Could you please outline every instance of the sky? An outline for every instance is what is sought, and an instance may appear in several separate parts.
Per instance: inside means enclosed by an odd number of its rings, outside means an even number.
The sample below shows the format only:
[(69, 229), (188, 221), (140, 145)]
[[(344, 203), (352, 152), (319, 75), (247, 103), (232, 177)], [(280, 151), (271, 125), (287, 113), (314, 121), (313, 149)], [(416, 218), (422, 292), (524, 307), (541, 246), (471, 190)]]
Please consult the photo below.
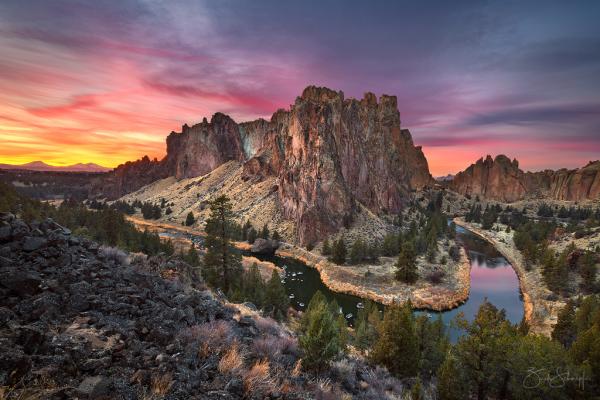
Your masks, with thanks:
[(397, 96), (403, 129), (410, 128), (415, 144), (423, 146), (433, 176), (458, 172), (482, 156), (502, 153), (518, 159), (524, 170), (582, 166), (600, 155), (600, 1), (334, 1), (328, 0), (312, 1), (121, 1), (1, 0), (0, 13), (0, 163), (23, 163), (40, 159), (56, 166), (88, 161), (111, 167), (147, 155), (161, 159), (166, 152), (165, 139), (169, 131), (179, 131), (183, 123), (194, 124), (218, 111), (226, 113), (239, 122), (270, 116), (277, 108), (288, 108), (307, 85), (326, 86), (360, 99), (366, 91)]

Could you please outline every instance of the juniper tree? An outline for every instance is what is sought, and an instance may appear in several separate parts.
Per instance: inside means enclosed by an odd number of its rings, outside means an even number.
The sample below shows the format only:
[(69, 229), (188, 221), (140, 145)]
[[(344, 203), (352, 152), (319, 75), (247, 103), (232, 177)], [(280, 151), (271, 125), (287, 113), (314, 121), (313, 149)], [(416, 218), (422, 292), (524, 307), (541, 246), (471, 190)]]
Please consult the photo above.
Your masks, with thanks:
[(326, 239), (323, 241), (322, 247), (321, 254), (327, 256), (331, 254), (331, 246), (328, 238), (324, 238)]
[(264, 300), (264, 310), (274, 318), (278, 320), (285, 318), (288, 306), (289, 306), (289, 300), (286, 294), (285, 288), (281, 282), (280, 276), (276, 269), (274, 269), (271, 277), (266, 286)]
[(416, 376), (418, 370), (420, 361), (419, 346), (415, 328), (415, 323), (410, 302), (406, 302), (403, 306), (393, 305), (386, 310), (383, 321), (380, 325), (379, 333), (379, 337), (373, 348), (371, 355), (372, 360), (387, 367), (391, 373), (401, 378)]
[(187, 216), (185, 221), (185, 225), (188, 226), (190, 226), (194, 224), (195, 222), (195, 218), (193, 212), (190, 211)]
[(418, 278), (417, 268), (416, 263), (416, 256), (412, 242), (409, 241), (404, 243), (396, 264), (396, 270), (395, 275), (396, 279), (406, 283), (411, 284), (415, 282)]
[(332, 261), (337, 264), (340, 265), (344, 264), (346, 260), (346, 256), (347, 252), (345, 243), (342, 237), (340, 237), (335, 243), (332, 252)]
[(326, 301), (313, 297), (311, 310), (307, 317), (305, 330), (298, 340), (303, 353), (303, 366), (318, 372), (322, 371), (334, 357), (338, 355), (340, 351), (339, 334), (339, 327)]
[(210, 215), (206, 222), (206, 235), (205, 242), (206, 252), (204, 256), (204, 262), (206, 273), (206, 277), (209, 284), (219, 287), (227, 294), (238, 281), (242, 271), (240, 254), (232, 250), (231, 246), (233, 229), (233, 216), (231, 203), (227, 196), (223, 195), (210, 202)]

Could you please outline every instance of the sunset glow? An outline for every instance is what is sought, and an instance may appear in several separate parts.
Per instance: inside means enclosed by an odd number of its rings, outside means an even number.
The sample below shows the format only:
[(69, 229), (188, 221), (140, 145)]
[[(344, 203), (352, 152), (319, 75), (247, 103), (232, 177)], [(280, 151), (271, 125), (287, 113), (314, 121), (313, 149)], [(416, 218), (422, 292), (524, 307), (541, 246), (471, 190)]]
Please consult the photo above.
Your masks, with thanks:
[(366, 91), (397, 96), (403, 126), (411, 130), (415, 144), (423, 146), (433, 176), (455, 173), (486, 154), (504, 153), (519, 160), (522, 168), (531, 170), (582, 166), (590, 160), (600, 158), (600, 40), (600, 6), (575, 7), (557, 1), (541, 8), (517, 3), (492, 5), (443, 2), (425, 11), (421, 6), (354, 3), (327, 2), (319, 7), (301, 7), (288, 2), (138, 2), (6, 1), (0, 5), (0, 163), (21, 164), (39, 159), (56, 166), (88, 161), (110, 167), (145, 156), (161, 158), (165, 153), (165, 137), (185, 123), (194, 124), (220, 110), (239, 122), (260, 117), (269, 118), (277, 108), (288, 108), (306, 85), (317, 84), (344, 91), (347, 97), (361, 97)]

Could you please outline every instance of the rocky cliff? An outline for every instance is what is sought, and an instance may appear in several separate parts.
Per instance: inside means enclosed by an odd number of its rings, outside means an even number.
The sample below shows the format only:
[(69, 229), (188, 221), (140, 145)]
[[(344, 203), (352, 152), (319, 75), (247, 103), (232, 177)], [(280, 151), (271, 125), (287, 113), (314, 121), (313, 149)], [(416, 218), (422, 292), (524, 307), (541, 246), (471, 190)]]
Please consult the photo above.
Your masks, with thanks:
[(361, 99), (345, 99), (343, 92), (311, 86), (306, 88), (289, 110), (277, 110), (269, 121), (261, 119), (239, 124), (224, 114), (217, 113), (208, 121), (190, 127), (184, 125), (181, 133), (172, 132), (167, 139), (167, 156), (161, 161), (142, 160), (120, 166), (106, 179), (98, 184), (98, 191), (110, 198), (115, 198), (137, 189), (155, 180), (170, 176), (180, 179), (204, 175), (225, 162), (237, 161), (242, 163), (244, 179), (258, 182), (267, 177), (276, 177), (277, 184), (278, 203), (285, 217), (296, 223), (298, 241), (304, 244), (318, 240), (351, 222), (359, 203), (376, 213), (393, 213), (399, 211), (412, 191), (421, 189), (433, 182), (426, 160), (420, 147), (414, 147), (409, 130), (401, 129), (396, 97), (383, 95), (379, 100), (370, 92)]
[(504, 155), (498, 155), (494, 160), (488, 155), (485, 159), (481, 158), (465, 170), (457, 174), (449, 184), (451, 189), (464, 195), (477, 196), (493, 200), (505, 202), (512, 202), (530, 198), (545, 198), (559, 200), (576, 201), (591, 200), (600, 198), (600, 161), (591, 162), (582, 168), (570, 170), (562, 169), (556, 171), (548, 170), (537, 172), (524, 172), (519, 168), (518, 161), (514, 159), (512, 161)]

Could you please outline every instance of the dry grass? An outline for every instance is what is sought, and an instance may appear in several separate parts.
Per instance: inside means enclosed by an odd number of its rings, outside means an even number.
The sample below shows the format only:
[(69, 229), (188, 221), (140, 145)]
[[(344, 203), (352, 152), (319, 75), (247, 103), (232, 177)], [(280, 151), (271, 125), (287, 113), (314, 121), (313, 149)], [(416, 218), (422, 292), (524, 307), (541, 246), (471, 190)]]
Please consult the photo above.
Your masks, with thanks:
[(257, 391), (266, 392), (271, 391), (275, 383), (270, 372), (270, 364), (268, 360), (263, 359), (255, 363), (244, 375), (244, 386), (247, 393), (253, 393)]
[(151, 380), (151, 390), (154, 395), (165, 396), (170, 390), (173, 384), (173, 379), (171, 373), (165, 373), (167, 374), (154, 375)]
[(272, 361), (282, 354), (286, 354), (297, 355), (298, 352), (296, 339), (287, 336), (283, 337), (268, 336), (261, 338), (255, 339), (252, 344), (253, 353), (262, 358), (267, 358)]
[(300, 358), (296, 363), (291, 373), (291, 376), (295, 378), (300, 376), (302, 371), (302, 361)]
[(240, 371), (243, 367), (244, 357), (239, 348), (239, 345), (237, 341), (234, 341), (228, 351), (224, 354), (219, 363), (218, 368), (219, 372), (224, 373), (232, 373)]
[(14, 386), (0, 386), (0, 400), (37, 400), (46, 399), (50, 397), (60, 389), (53, 380), (46, 378), (40, 378), (31, 383), (28, 383), (26, 387), (21, 387), (25, 383), (21, 382)]
[(186, 343), (199, 343), (199, 355), (204, 358), (211, 354), (221, 354), (229, 347), (233, 339), (233, 332), (231, 323), (223, 320), (217, 320), (206, 323), (192, 326), (184, 330), (179, 336), (182, 341)]

